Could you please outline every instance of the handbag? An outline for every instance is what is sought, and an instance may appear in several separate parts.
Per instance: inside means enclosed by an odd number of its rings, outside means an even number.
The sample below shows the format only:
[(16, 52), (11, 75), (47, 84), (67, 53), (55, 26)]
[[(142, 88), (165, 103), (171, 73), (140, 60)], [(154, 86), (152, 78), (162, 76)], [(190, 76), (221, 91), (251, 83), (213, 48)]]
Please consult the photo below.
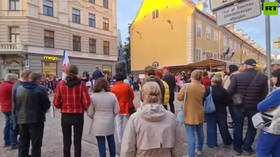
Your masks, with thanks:
[(132, 95), (130, 91), (130, 87), (128, 85), (128, 93), (129, 101), (128, 99), (129, 103), (128, 107), (129, 115), (129, 116), (136, 112), (136, 110), (132, 100), (131, 99), (131, 95)]
[(216, 108), (213, 100), (212, 91), (212, 87), (209, 87), (210, 91), (209, 95), (207, 96), (204, 102), (204, 112), (208, 114), (211, 113), (215, 112), (216, 110)]
[(245, 92), (245, 95), (243, 95), (240, 93), (236, 93), (232, 95), (233, 106), (234, 104), (235, 106), (243, 104), (244, 97), (245, 97), (247, 93), (249, 88), (251, 87), (258, 77), (259, 74), (257, 73), (253, 80), (251, 81)]
[(185, 122), (185, 121), (184, 106), (186, 102), (188, 89), (189, 88), (189, 84), (184, 85), (186, 86), (184, 96), (184, 101), (177, 115), (177, 120), (180, 124), (184, 124)]
[(268, 127), (270, 126), (272, 122), (273, 116), (268, 114), (259, 112), (260, 113), (256, 113), (252, 118), (252, 121), (255, 128), (258, 129), (265, 129), (263, 128)]

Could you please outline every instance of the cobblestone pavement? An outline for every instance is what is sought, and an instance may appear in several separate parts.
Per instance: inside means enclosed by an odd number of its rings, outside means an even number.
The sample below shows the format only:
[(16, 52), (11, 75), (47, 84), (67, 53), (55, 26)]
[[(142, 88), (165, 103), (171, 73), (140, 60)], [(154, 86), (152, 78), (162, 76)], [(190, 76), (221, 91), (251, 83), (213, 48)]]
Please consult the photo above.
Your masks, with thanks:
[[(60, 123), (60, 114), (57, 109), (55, 112), (55, 118), (50, 117), (50, 113), (47, 113), (47, 120), (45, 124), (44, 137), (43, 142), (42, 153), (42, 157), (63, 157), (63, 150), (62, 135)], [(85, 121), (82, 145), (82, 157), (99, 157), (98, 149), (95, 138), (89, 135), (88, 132), (91, 122), (89, 118), (85, 114)], [(204, 147), (204, 154), (200, 157), (234, 157), (233, 153), (232, 148), (226, 148), (222, 146), (220, 136), (219, 141), (220, 147), (213, 149), (207, 148), (207, 146)], [(0, 157), (17, 157), (18, 152), (9, 148), (3, 148), (3, 133), (4, 121), (4, 117), (1, 113), (0, 116)], [(139, 93), (136, 94), (135, 104), (139, 104)], [(117, 141), (117, 151), (119, 154), (120, 145)], [(180, 102), (175, 103), (177, 109), (179, 108)], [(251, 157), (256, 157), (256, 155), (252, 155)], [(73, 146), (72, 149), (73, 152)], [(186, 148), (187, 150), (187, 145)]]

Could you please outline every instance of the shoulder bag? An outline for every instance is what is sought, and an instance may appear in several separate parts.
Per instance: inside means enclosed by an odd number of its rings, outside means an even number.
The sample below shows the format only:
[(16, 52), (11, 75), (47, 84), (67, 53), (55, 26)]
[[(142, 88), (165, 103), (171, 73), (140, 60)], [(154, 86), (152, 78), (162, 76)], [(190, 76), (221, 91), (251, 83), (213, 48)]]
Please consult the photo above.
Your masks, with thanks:
[(182, 105), (177, 115), (177, 120), (180, 124), (184, 124), (185, 122), (185, 121), (184, 106), (186, 102), (187, 98), (188, 88), (189, 88), (189, 84), (184, 85), (186, 86), (184, 94), (184, 100)]
[(211, 113), (215, 112), (216, 111), (216, 107), (213, 100), (212, 92), (212, 88), (210, 85), (209, 90), (210, 88), (210, 92), (209, 94), (206, 98), (204, 102), (204, 112), (208, 114)]

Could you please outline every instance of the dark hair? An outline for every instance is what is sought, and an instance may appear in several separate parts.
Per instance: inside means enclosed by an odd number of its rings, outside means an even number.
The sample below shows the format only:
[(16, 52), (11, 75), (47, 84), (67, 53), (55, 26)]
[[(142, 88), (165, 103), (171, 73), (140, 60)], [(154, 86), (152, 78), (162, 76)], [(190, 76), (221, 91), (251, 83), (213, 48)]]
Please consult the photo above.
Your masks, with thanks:
[(239, 67), (238, 69), (238, 66), (234, 65), (229, 65), (229, 74), (231, 74), (237, 71), (238, 71)]
[(67, 72), (66, 70), (67, 75), (66, 80), (69, 81), (73, 81), (78, 80), (77, 74), (78, 76), (78, 71), (79, 71), (77, 66), (75, 65), (71, 65), (67, 68)]
[(272, 77), (277, 77), (278, 78), (276, 86), (279, 87), (280, 87), (280, 69), (276, 70), (272, 72)]
[(203, 72), (203, 77), (204, 77), (208, 76), (208, 72), (206, 71)]
[(96, 93), (101, 92), (103, 89), (105, 92), (109, 92), (110, 90), (109, 84), (107, 80), (106, 79), (102, 77), (103, 78), (100, 78), (96, 80), (94, 85), (93, 92)]
[(38, 73), (32, 73), (29, 75), (29, 79), (33, 82), (35, 82), (42, 79), (42, 74)]
[(122, 81), (126, 78), (124, 73), (120, 72), (116, 74), (114, 78), (117, 80), (115, 81)]
[(154, 67), (150, 66), (148, 66), (144, 69), (144, 73), (148, 75), (148, 76), (155, 75), (155, 71)]

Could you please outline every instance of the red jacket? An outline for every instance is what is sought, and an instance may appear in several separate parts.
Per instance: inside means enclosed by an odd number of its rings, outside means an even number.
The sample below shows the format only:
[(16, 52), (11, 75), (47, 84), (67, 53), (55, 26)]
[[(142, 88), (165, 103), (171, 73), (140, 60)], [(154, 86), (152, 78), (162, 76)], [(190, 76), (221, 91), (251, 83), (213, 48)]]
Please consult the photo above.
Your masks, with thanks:
[(13, 85), (12, 83), (7, 81), (3, 81), (1, 85), (0, 83), (0, 97), (1, 111), (4, 112), (11, 112), (12, 108), (12, 91)]
[(202, 82), (205, 88), (206, 91), (207, 89), (207, 88), (211, 86), (211, 82), (209, 78), (207, 77), (203, 77), (202, 80)]
[(63, 81), (59, 82), (55, 92), (53, 103), (56, 108), (60, 108), (62, 113), (74, 113), (83, 114), (84, 112), (89, 106), (91, 102), (87, 87), (86, 87), (85, 83), (78, 80), (79, 81), (70, 82), (67, 84)]
[(113, 87), (112, 90), (113, 94), (114, 93), (118, 100), (120, 109), (120, 114), (129, 114), (129, 105), (133, 105), (134, 93), (131, 87), (127, 84), (121, 81), (117, 82), (116, 83)]

